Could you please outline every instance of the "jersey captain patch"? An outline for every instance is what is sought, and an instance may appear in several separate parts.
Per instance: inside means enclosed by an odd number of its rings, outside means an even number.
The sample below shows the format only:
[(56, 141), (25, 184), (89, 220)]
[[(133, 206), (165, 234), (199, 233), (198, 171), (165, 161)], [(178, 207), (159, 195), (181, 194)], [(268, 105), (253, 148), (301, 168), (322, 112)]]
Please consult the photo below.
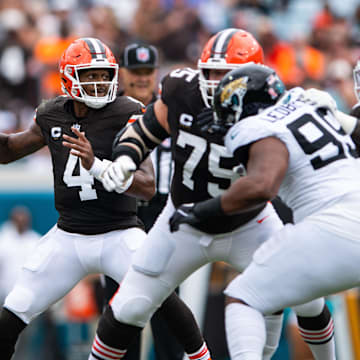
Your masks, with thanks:
[(52, 127), (50, 133), (51, 131), (51, 138), (55, 140), (59, 140), (62, 136), (62, 131), (61, 127), (55, 126), (56, 127)]

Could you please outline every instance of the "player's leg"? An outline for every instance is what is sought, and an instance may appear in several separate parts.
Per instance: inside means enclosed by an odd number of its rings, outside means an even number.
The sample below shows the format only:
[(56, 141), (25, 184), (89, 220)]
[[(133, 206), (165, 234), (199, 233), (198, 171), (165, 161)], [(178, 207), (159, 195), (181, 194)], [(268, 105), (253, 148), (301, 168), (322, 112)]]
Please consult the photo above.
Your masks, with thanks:
[[(112, 298), (118, 289), (121, 282), (130, 265), (136, 249), (140, 247), (144, 240), (146, 235), (140, 228), (128, 228), (130, 229), (117, 230), (107, 233), (101, 252), (101, 265), (98, 270), (100, 272), (107, 275), (104, 276), (104, 306), (103, 310), (105, 318), (109, 322), (108, 325), (98, 324), (103, 327), (110, 326), (112, 319), (112, 314), (109, 310), (109, 303)], [(140, 331), (135, 331), (126, 353), (123, 358), (125, 360), (138, 360), (140, 357), (141, 333)], [(100, 344), (100, 339), (98, 339), (98, 351), (101, 351)], [(132, 334), (131, 330), (128, 334)]]
[[(145, 325), (152, 315), (175, 288), (181, 282), (193, 272), (207, 262), (207, 258), (199, 244), (198, 232), (189, 229), (188, 234), (181, 231), (170, 235), (168, 221), (169, 217), (173, 212), (173, 208), (164, 210), (157, 223), (150, 232), (143, 245), (136, 253), (131, 267), (111, 303), (111, 308), (106, 311), (100, 322), (92, 350), (92, 354), (89, 359), (111, 359), (110, 355), (121, 360), (131, 340)], [(117, 334), (116, 338), (113, 333)]]
[(70, 237), (66, 236), (55, 227), (41, 239), (24, 265), (13, 289), (5, 300), (4, 308), (0, 315), (0, 347), (1, 359), (7, 360), (11, 358), (18, 338), (21, 332), (32, 319), (47, 309), (50, 305), (54, 303), (62, 297), (86, 274), (77, 257), (73, 241)]
[(193, 314), (189, 308), (174, 291), (162, 304), (160, 308), (155, 313), (151, 321), (153, 320), (154, 316), (161, 316), (163, 320), (165, 320), (168, 327), (177, 340), (182, 349), (187, 353), (190, 359), (206, 360), (210, 358), (210, 354)]
[(334, 329), (334, 323), (330, 312), (323, 298), (319, 298), (305, 304), (292, 307), (297, 316), (298, 325), (300, 334), (303, 339), (309, 346), (316, 360), (331, 360), (336, 358), (335, 350)]
[[(233, 309), (237, 308), (244, 318), (252, 316), (252, 327), (264, 327), (264, 319), (262, 314), (268, 314), (283, 308), (309, 301), (317, 297), (341, 291), (347, 288), (357, 286), (360, 280), (358, 273), (358, 259), (360, 255), (360, 241), (358, 233), (345, 237), (327, 230), (327, 226), (310, 222), (304, 221), (294, 226), (288, 224), (255, 252), (253, 261), (243, 274), (237, 277), (228, 287), (225, 291), (226, 295), (231, 297), (235, 302), (229, 304)], [(228, 342), (232, 344), (231, 354), (233, 359), (247, 359), (246, 355), (249, 349), (244, 348), (244, 344), (239, 341), (239, 333), (236, 333), (237, 339), (231, 331), (231, 327), (227, 327)], [(263, 333), (254, 336), (258, 342), (253, 342), (254, 346), (251, 353), (254, 359), (261, 359), (262, 353), (261, 344)], [(247, 332), (243, 329), (244, 337)], [(248, 322), (241, 323), (246, 326)], [(229, 316), (233, 310), (229, 310)]]
[[(222, 259), (232, 264), (241, 273), (249, 264), (255, 251), (274, 233), (278, 232), (283, 228), (283, 224), (270, 203), (266, 207), (257, 217), (235, 231), (230, 235), (232, 239), (231, 246), (228, 250), (228, 257)], [(276, 350), (280, 339), (283, 319), (283, 314), (280, 310), (279, 312), (269, 315), (265, 317), (265, 323), (266, 339), (263, 354), (263, 359), (268, 360), (272, 357)], [(227, 316), (227, 325), (232, 328), (237, 328), (240, 314), (236, 314), (236, 308), (232, 307), (231, 316)], [(252, 329), (253, 332), (258, 331), (263, 332), (262, 327)], [(244, 339), (245, 343), (250, 335), (245, 332), (243, 335), (247, 337)], [(251, 323), (250, 318), (248, 323)]]
[[(156, 360), (168, 360), (166, 359), (182, 360), (184, 355), (183, 347), (174, 335), (173, 330), (169, 325), (166, 320), (166, 306), (167, 300), (165, 300), (161, 307), (155, 312), (150, 321), (153, 340), (153, 344), (155, 356)], [(170, 317), (173, 314), (169, 313)], [(181, 324), (178, 326), (182, 328)]]
[[(104, 276), (103, 286), (104, 294), (104, 303), (103, 310), (105, 310), (107, 305), (116, 292), (119, 286), (119, 284), (109, 276)], [(124, 358), (124, 360), (139, 360), (140, 358), (141, 344), (141, 334), (138, 334), (135, 339), (134, 339), (130, 345)]]

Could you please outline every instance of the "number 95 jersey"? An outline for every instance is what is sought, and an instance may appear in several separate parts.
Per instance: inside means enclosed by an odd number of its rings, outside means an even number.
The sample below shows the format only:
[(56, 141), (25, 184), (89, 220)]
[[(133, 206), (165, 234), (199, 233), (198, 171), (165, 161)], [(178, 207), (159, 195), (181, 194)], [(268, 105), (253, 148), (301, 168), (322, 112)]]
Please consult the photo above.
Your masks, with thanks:
[[(218, 196), (228, 188), (239, 176), (233, 169), (241, 162), (246, 163), (246, 156), (242, 159), (234, 159), (224, 146), (223, 137), (218, 135), (203, 133), (197, 124), (197, 117), (205, 107), (199, 88), (199, 72), (189, 68), (175, 70), (163, 78), (161, 86), (161, 100), (168, 106), (168, 120), (172, 141), (172, 154), (174, 162), (174, 171), (171, 188), (171, 198), (176, 208), (183, 203), (197, 202)], [(212, 233), (222, 233), (230, 231), (249, 220), (239, 216), (228, 216), (221, 219), (215, 224), (204, 224), (204, 231)]]
[(103, 108), (96, 110), (90, 108), (86, 117), (77, 120), (73, 114), (72, 99), (61, 96), (41, 103), (37, 110), (35, 120), (41, 129), (42, 133), (51, 153), (53, 169), (55, 198), (55, 206), (59, 214), (58, 227), (68, 232), (86, 234), (98, 234), (119, 229), (142, 225), (136, 215), (136, 199), (116, 192), (107, 192), (100, 183), (81, 165), (81, 161), (77, 156), (70, 154), (69, 149), (62, 145), (63, 135), (75, 136), (71, 130), (71, 126), (77, 126), (85, 135), (91, 144), (93, 149), (94, 155), (100, 159), (112, 160), (112, 143), (115, 136), (127, 123), (132, 114), (141, 114), (141, 104), (131, 100), (127, 97), (121, 96)]
[(294, 211), (294, 220), (297, 222), (334, 202), (348, 193), (359, 190), (360, 169), (354, 144), (331, 113), (323, 109), (318, 109), (302, 101), (300, 97), (305, 90), (298, 88), (294, 88), (286, 93), (283, 98), (275, 105), (264, 110), (258, 115), (242, 119), (229, 130), (225, 138), (225, 143), (230, 152), (240, 151), (243, 146), (247, 147), (252, 143), (265, 137), (278, 137), (286, 146), (289, 153), (289, 165), (284, 179), (280, 187), (279, 196)]

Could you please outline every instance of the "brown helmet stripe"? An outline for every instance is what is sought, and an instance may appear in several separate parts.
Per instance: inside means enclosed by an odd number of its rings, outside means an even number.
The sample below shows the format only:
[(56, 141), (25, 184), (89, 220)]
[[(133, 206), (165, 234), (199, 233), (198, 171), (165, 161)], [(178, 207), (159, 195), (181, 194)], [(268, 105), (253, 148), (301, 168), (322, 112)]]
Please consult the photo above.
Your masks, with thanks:
[(232, 29), (227, 29), (220, 32), (215, 39), (211, 50), (211, 54), (210, 57), (213, 58), (222, 58), (225, 56), (227, 49), (229, 43), (232, 37), (238, 30), (239, 29), (230, 28)]
[(93, 59), (98, 58), (106, 58), (106, 51), (104, 46), (100, 40), (93, 38), (82, 38), (83, 42), (84, 40), (88, 46), (90, 50), (91, 55)]

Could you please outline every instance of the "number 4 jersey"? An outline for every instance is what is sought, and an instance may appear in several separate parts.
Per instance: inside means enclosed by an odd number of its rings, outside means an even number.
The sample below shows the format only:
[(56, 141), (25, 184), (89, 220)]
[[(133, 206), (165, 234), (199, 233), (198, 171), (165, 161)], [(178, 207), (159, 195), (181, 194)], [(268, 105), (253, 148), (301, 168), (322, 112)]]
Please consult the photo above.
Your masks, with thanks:
[(317, 109), (303, 102), (299, 98), (304, 90), (300, 88), (294, 88), (285, 94), (283, 99), (273, 106), (265, 110), (258, 115), (242, 119), (230, 129), (225, 138), (225, 143), (230, 152), (241, 151), (241, 147), (247, 146), (260, 139), (268, 137), (276, 137), (286, 144), (289, 154), (289, 165), (283, 182), (280, 188), (279, 194), (282, 199), (294, 212), (294, 218), (295, 222), (322, 209), (346, 194), (350, 192), (359, 190), (360, 169), (354, 144), (351, 139), (343, 130), (332, 114), (322, 109)]
[(82, 166), (79, 158), (69, 153), (69, 149), (62, 145), (63, 134), (75, 137), (71, 130), (71, 126), (77, 126), (86, 136), (92, 146), (95, 156), (101, 159), (112, 159), (112, 143), (115, 136), (127, 123), (132, 114), (141, 114), (141, 104), (122, 96), (103, 108), (98, 110), (90, 109), (86, 117), (77, 120), (73, 114), (72, 100), (66, 97), (61, 96), (42, 103), (37, 110), (35, 120), (39, 126), (51, 153), (53, 169), (55, 197), (55, 206), (60, 215), (58, 222), (58, 226), (65, 231), (86, 234), (96, 234), (141, 225), (136, 215), (136, 199), (105, 190), (100, 182), (95, 179)]

